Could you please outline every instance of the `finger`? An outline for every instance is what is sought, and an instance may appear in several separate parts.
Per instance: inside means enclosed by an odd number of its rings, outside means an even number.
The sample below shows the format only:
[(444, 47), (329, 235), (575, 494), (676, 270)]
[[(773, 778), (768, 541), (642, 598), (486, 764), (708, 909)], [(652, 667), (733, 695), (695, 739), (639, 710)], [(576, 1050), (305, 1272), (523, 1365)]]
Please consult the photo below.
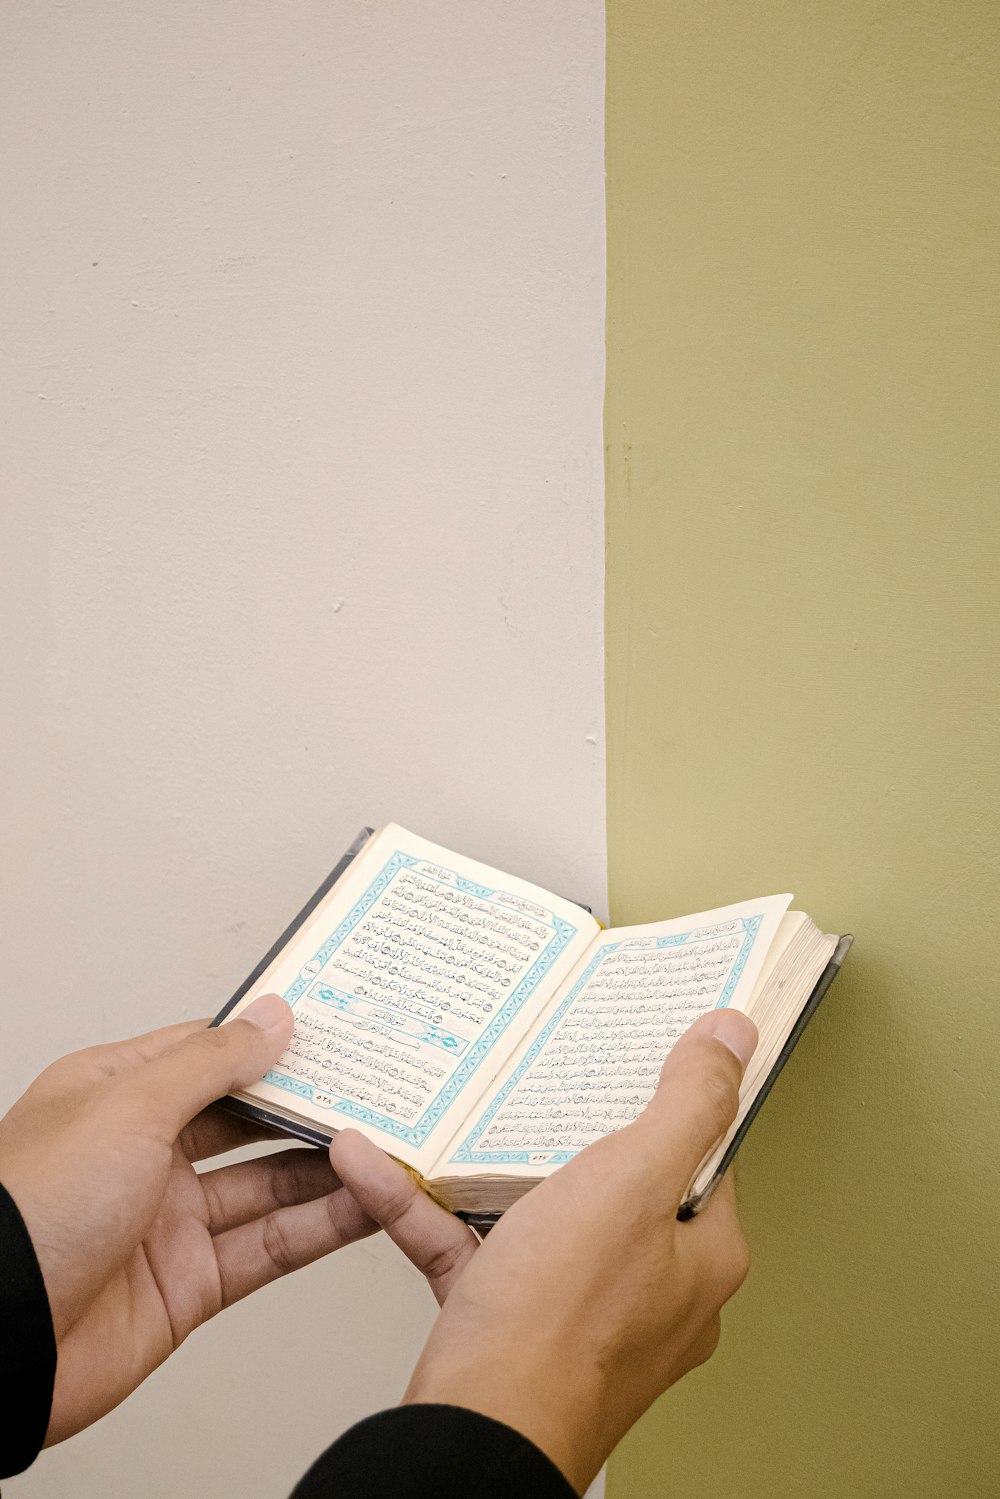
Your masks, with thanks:
[(341, 1189), (311, 1202), (280, 1208), (256, 1220), (219, 1234), (213, 1241), (216, 1254), (224, 1307), (228, 1306), (263, 1286), (336, 1250), (376, 1232), (378, 1227), (345, 1189)]
[(688, 1372), (708, 1361), (717, 1349), (721, 1334), (721, 1318), (717, 1312), (700, 1330), (688, 1348), (684, 1361), (684, 1372)]
[(334, 1171), (368, 1215), (374, 1219), (428, 1281), (439, 1304), (443, 1304), (453, 1284), (479, 1245), (474, 1232), (429, 1198), (415, 1183), (406, 1170), (356, 1130), (343, 1130), (336, 1136), (329, 1149)]
[(258, 997), (237, 1019), (215, 1028), (200, 1027), (142, 1067), (127, 1074), (121, 1081), (122, 1088), (132, 1090), (146, 1126), (173, 1142), (190, 1120), (214, 1101), (261, 1078), (282, 1053), (291, 1038), (294, 1024), (291, 1008), (276, 994)]
[(757, 1043), (757, 1030), (747, 1016), (735, 1011), (715, 1010), (697, 1020), (674, 1045), (664, 1064), (657, 1090), (635, 1127), (653, 1132), (658, 1143), (648, 1163), (662, 1185), (679, 1201), (699, 1165), (736, 1117), (741, 1079)]
[(734, 1170), (727, 1170), (718, 1181), (706, 1204), (690, 1221), (695, 1227), (702, 1226), (706, 1223), (713, 1224), (723, 1217), (731, 1218), (736, 1216), (735, 1174)]
[(212, 1105), (196, 1116), (181, 1134), (179, 1143), (187, 1159), (194, 1163), (252, 1144), (269, 1141), (273, 1142), (286, 1137), (277, 1129), (231, 1113), (223, 1105)]
[(738, 1290), (745, 1280), (750, 1268), (749, 1251), (738, 1213), (733, 1176), (731, 1171), (724, 1176), (704, 1209), (688, 1222), (682, 1225), (676, 1239), (678, 1253), (698, 1261), (697, 1272), (707, 1300), (720, 1307)]
[(286, 1151), (223, 1167), (200, 1174), (199, 1179), (209, 1211), (209, 1230), (214, 1235), (239, 1226), (278, 1210), (330, 1195), (341, 1186), (324, 1151), (293, 1147)]

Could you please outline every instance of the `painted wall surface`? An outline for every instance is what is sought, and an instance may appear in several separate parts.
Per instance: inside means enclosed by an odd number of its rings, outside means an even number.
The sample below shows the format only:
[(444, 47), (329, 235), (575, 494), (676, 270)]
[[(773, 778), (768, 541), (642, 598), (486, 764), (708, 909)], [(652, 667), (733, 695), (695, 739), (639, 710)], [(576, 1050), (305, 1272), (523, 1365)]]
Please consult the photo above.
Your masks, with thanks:
[[(603, 12), (596, 1), (312, 3), (12, 0), (3, 10), (0, 404), (3, 411), (3, 911), (0, 1106), (58, 1052), (217, 1009), (363, 822), (389, 818), (604, 907), (603, 684), (602, 680)], [(397, 1398), (432, 1317), (429, 1295), (388, 1245), (361, 1245), (240, 1306), (201, 1332), (122, 1409), (9, 1484), (11, 1499), (92, 1495), (280, 1496), (340, 1427)]]
[(609, 841), (613, 918), (634, 921), (788, 887), (828, 930), (857, 932), (855, 955), (751, 1136), (741, 1162), (741, 1189), (755, 1269), (729, 1314), (719, 1356), (658, 1405), (612, 1462), (608, 1491), (622, 1499), (801, 1499), (983, 1499), (997, 1492), (998, 1013), (998, 702), (997, 181), (997, 6), (975, 0), (756, 6), (610, 1), (608, 48), (609, 299), (608, 514)]

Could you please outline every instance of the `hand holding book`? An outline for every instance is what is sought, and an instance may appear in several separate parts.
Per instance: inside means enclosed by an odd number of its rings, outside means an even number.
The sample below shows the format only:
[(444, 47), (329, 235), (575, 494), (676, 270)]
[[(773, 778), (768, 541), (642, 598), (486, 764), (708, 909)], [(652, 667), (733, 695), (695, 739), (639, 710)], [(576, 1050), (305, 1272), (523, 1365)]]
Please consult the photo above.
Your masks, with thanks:
[[(288, 1045), (294, 1015), (279, 996), (264, 995), (236, 1023), (214, 1032), (196, 1021), (79, 1053), (50, 1066), (0, 1123), (0, 1238), (8, 1255), (0, 1324), (11, 1330), (0, 1374), (19, 1420), (11, 1441), (0, 1442), (0, 1472), (19, 1472), (40, 1448), (83, 1429), (117, 1404), (203, 1319), (279, 1276), (383, 1226), (428, 1279), (444, 1308), (407, 1392), (420, 1432), (422, 1403), (461, 1407), (515, 1427), (582, 1488), (629, 1424), (659, 1391), (712, 1352), (719, 1307), (743, 1277), (746, 1252), (726, 1186), (694, 1224), (677, 1222), (677, 1207), (693, 1165), (734, 1116), (741, 1065), (757, 1038), (747, 1018), (723, 1011), (702, 1019), (673, 1049), (654, 1100), (634, 1123), (587, 1149), (517, 1205), (482, 1246), (472, 1231), (419, 1190), (404, 1169), (356, 1131), (343, 1131), (332, 1146), (340, 1178), (323, 1153), (293, 1150), (196, 1173), (191, 1162), (246, 1143), (259, 1133), (211, 1105), (224, 1090), (251, 1085)], [(400, 1462), (380, 1449), (366, 1464), (366, 1492), (402, 1492)], [(341, 1466), (336, 1443), (300, 1492), (326, 1493), (321, 1475)], [(435, 1493), (465, 1492), (460, 1477), (451, 1488), (441, 1449), (432, 1462), (443, 1478)]]
[(280, 998), (264, 995), (239, 1025), (212, 1032), (203, 1021), (178, 1023), (120, 1043), (96, 1046), (62, 1058), (46, 1069), (0, 1121), (0, 1182), (21, 1213), (44, 1279), (52, 1326), (17, 1350), (29, 1363), (41, 1358), (46, 1333), (58, 1351), (58, 1379), (37, 1438), (51, 1444), (69, 1437), (114, 1408), (208, 1318), (279, 1277), (377, 1230), (333, 1174), (324, 1153), (293, 1149), (196, 1173), (194, 1163), (243, 1146), (266, 1133), (211, 1105), (221, 1094), (259, 1078), (288, 1045), (294, 1018)]
[[(14, 1320), (31, 1305), (32, 1336), (11, 1339), (25, 1435), (1, 1460), (23, 1468), (40, 1446), (79, 1431), (122, 1400), (203, 1319), (273, 1279), (383, 1225), (431, 1282), (444, 1308), (406, 1396), (411, 1403), (456, 1404), (515, 1427), (583, 1488), (621, 1434), (661, 1390), (712, 1351), (719, 1309), (745, 1273), (746, 1257), (728, 1183), (708, 1202), (739, 1135), (836, 968), (835, 944), (778, 896), (677, 920), (604, 933), (583, 908), (390, 826), (328, 881), (210, 1028), (189, 1023), (62, 1059), (38, 1080), (0, 1123), (0, 1231), (16, 1259)], [(197, 1174), (192, 1163), (260, 1137), (261, 1124), (331, 1146), (341, 1179), (321, 1152), (290, 1151)], [(413, 1184), (421, 1170), (455, 1207), (512, 1209), (485, 1243)], [(211, 1102), (222, 1095), (253, 1123), (221, 1114)]]
[(719, 1335), (719, 1311), (747, 1274), (747, 1253), (728, 1180), (694, 1222), (678, 1222), (678, 1209), (695, 1168), (736, 1117), (741, 1077), (758, 1041), (753, 1023), (736, 1012), (716, 1011), (698, 1021), (676, 1044), (662, 1068), (661, 1085), (635, 1122), (591, 1146), (512, 1208), (483, 1243), (421, 1193), (404, 1170), (358, 1133), (345, 1130), (330, 1146), (333, 1168), (366, 1213), (382, 1225), (428, 1278), (443, 1308), (405, 1394), (405, 1402), (465, 1406), (516, 1428), (544, 1451), (582, 1493), (626, 1431), (666, 1388), (711, 1355)]

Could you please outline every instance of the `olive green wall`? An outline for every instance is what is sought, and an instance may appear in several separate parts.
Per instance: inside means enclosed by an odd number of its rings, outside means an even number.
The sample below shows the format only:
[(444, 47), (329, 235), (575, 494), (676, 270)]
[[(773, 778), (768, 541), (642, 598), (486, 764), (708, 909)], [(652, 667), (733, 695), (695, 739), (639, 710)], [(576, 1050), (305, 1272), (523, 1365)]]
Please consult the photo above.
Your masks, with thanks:
[(973, 1499), (998, 1493), (998, 930), (998, 565), (996, 73), (1000, 6), (966, 0), (828, 4), (610, 0), (608, 52), (608, 644), (609, 828), (613, 919), (641, 920), (786, 887), (827, 929), (856, 931), (855, 954), (752, 1135), (738, 1173), (755, 1269), (728, 1315), (720, 1354), (650, 1413), (611, 1463), (610, 1496), (699, 1499)]

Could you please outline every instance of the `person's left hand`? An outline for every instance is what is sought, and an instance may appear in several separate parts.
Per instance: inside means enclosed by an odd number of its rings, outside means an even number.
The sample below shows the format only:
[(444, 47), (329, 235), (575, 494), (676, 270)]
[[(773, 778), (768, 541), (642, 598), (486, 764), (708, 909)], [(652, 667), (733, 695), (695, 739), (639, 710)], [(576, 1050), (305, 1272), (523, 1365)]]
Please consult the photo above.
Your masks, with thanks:
[(210, 1106), (213, 1101), (260, 1078), (287, 1046), (293, 1029), (292, 1012), (280, 998), (261, 996), (240, 1018), (214, 1030), (199, 1021), (168, 1027), (120, 1044), (99, 1046), (65, 1057), (47, 1069), (0, 1122), (0, 1179), (22, 1214), (36, 1250), (49, 1297), (58, 1348), (57, 1376), (46, 1446), (70, 1436), (113, 1408), (209, 1317), (268, 1282), (375, 1231), (377, 1226), (340, 1184), (324, 1152), (296, 1148), (197, 1174), (192, 1163), (269, 1136)]

